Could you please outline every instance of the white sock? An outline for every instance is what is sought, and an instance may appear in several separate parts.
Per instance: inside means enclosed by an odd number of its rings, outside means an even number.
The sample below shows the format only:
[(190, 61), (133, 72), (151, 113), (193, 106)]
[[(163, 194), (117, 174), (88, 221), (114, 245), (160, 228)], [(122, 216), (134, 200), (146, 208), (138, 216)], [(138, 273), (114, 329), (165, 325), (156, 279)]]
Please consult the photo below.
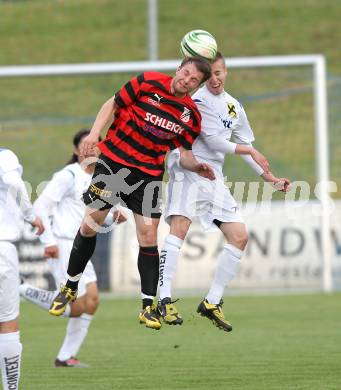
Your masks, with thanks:
[[(45, 310), (49, 310), (50, 307), (54, 298), (58, 293), (58, 291), (51, 291), (38, 288), (31, 285), (27, 283), (24, 283), (19, 286), (19, 290), (20, 296), (24, 298), (34, 304)], [(69, 317), (71, 310), (69, 304), (62, 316), (65, 317)]]
[(72, 281), (73, 282), (78, 282), (80, 279), (82, 275), (82, 272), (74, 276), (66, 275), (68, 276), (68, 280)]
[(17, 332), (7, 333), (0, 333), (0, 365), (2, 377), (3, 389), (6, 390), (14, 390), (18, 389), (20, 374), (20, 365), (21, 361), (22, 345), (20, 342), (20, 333), (18, 330)]
[(155, 297), (153, 296), (148, 295), (144, 294), (141, 292), (141, 297), (142, 301), (144, 299), (149, 299), (154, 300)]
[(70, 318), (67, 326), (66, 333), (63, 344), (58, 354), (57, 358), (63, 361), (69, 359), (72, 355), (74, 358), (77, 354), (87, 334), (93, 316), (85, 313), (78, 317)]
[(170, 234), (166, 237), (164, 245), (160, 253), (159, 274), (159, 292), (161, 300), (166, 297), (171, 297), (171, 286), (173, 277), (175, 273), (177, 264), (177, 260), (183, 241), (175, 235)]
[(213, 282), (209, 291), (206, 297), (207, 301), (212, 304), (218, 304), (223, 296), (225, 287), (228, 286), (231, 281), (237, 273), (240, 267), (240, 260), (244, 252), (231, 244), (225, 244), (222, 251), (219, 256), (215, 274)]

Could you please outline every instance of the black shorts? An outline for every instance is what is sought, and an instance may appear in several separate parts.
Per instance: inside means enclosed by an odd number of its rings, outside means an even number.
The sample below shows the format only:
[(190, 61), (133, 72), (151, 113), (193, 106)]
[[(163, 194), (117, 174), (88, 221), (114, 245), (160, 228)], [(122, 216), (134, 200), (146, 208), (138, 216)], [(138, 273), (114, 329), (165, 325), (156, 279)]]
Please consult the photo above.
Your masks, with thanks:
[(101, 154), (95, 168), (90, 186), (83, 196), (84, 203), (92, 209), (103, 210), (109, 209), (118, 204), (128, 208), (139, 215), (152, 218), (161, 218), (162, 188), (162, 179), (163, 175), (157, 176), (152, 176), (135, 168), (126, 166), (115, 162)]

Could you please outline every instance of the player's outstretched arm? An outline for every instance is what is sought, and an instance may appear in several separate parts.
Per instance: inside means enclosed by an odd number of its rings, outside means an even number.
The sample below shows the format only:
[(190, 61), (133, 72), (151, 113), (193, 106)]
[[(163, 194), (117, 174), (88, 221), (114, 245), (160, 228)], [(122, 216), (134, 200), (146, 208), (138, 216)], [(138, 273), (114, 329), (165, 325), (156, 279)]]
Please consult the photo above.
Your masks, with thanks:
[[(286, 178), (276, 178), (270, 170), (270, 166), (265, 156), (261, 154), (258, 150), (253, 147), (249, 145), (244, 145), (238, 144), (235, 153), (243, 156), (246, 161), (256, 172), (260, 174), (264, 181), (272, 184), (278, 191), (287, 192), (290, 190), (290, 180)], [(250, 160), (246, 160), (246, 156), (248, 159)]]
[(261, 175), (264, 181), (272, 184), (277, 190), (277, 191), (286, 192), (290, 191), (291, 185), (291, 183), (289, 179), (285, 178), (278, 178), (273, 175), (272, 172), (267, 172), (269, 173), (264, 173)]
[(265, 174), (266, 173), (270, 172), (270, 166), (267, 160), (263, 154), (253, 147), (249, 145), (237, 144), (235, 151), (236, 154), (245, 155), (250, 155), (250, 156), (257, 165), (262, 168)]
[(92, 155), (93, 150), (97, 144), (102, 131), (107, 127), (109, 123), (112, 123), (114, 117), (114, 113), (117, 107), (114, 100), (114, 96), (105, 102), (102, 106), (97, 115), (94, 123), (88, 136), (84, 138), (84, 141), (80, 149), (80, 155), (85, 158)]
[(214, 180), (215, 179), (215, 175), (213, 170), (209, 164), (203, 163), (198, 162), (193, 154), (192, 150), (187, 150), (183, 147), (179, 147), (180, 153), (180, 165), (184, 168), (190, 170), (190, 171), (195, 172), (201, 176), (210, 180)]

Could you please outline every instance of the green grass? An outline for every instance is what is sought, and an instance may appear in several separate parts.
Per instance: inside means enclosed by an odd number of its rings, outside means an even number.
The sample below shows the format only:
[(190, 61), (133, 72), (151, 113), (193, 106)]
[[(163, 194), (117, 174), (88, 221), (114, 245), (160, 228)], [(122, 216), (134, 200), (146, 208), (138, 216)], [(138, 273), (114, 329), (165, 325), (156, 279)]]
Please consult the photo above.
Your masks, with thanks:
[(21, 309), (21, 336), (24, 347), (21, 388), (25, 390), (54, 389), (122, 389), (127, 390), (152, 388), (166, 390), (226, 389), (233, 390), (334, 390), (341, 389), (340, 366), (341, 355), (340, 310), (341, 294), (323, 295), (308, 295), (233, 297), (226, 298), (225, 310), (234, 326), (233, 332), (228, 334), (218, 330), (206, 319), (199, 317), (195, 312), (199, 299), (187, 298), (178, 302), (185, 321), (182, 327), (163, 326), (160, 331), (152, 331), (137, 323), (138, 300), (120, 299), (103, 300), (88, 335), (79, 357), (92, 366), (88, 370), (54, 369), (52, 364), (63, 337), (66, 320), (52, 317), (27, 303), (23, 303)]
[[(341, 9), (339, 0), (287, 0), (283, 2), (276, 0), (217, 0), (213, 3), (201, 0), (158, 0), (160, 58), (177, 58), (179, 54), (178, 42), (187, 31), (197, 28), (202, 28), (212, 32), (217, 39), (221, 50), (228, 56), (238, 56), (307, 53), (323, 53), (327, 55), (331, 72), (340, 74), (339, 51), (336, 42), (340, 41), (339, 21), (341, 17)], [(21, 64), (135, 60), (147, 58), (147, 28), (146, 24), (147, 10), (147, 0), (128, 0), (124, 2), (108, 0), (70, 0), (66, 1), (46, 0), (34, 1), (28, 1), (0, 3), (0, 44), (3, 49), (0, 53), (0, 64)]]

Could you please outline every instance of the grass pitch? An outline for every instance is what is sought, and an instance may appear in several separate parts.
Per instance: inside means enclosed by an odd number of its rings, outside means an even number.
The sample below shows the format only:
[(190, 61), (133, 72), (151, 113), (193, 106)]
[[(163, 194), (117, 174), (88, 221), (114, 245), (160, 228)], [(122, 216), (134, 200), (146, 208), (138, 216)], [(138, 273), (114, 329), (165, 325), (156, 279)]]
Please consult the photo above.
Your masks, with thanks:
[(21, 389), (27, 390), (52, 389), (133, 389), (186, 389), (273, 390), (302, 389), (317, 390), (341, 390), (340, 362), (341, 358), (341, 315), (340, 306), (341, 294), (321, 295), (306, 295), (239, 297), (228, 297), (223, 310), (234, 325), (233, 333), (226, 333), (219, 330), (206, 319), (195, 314), (200, 299), (187, 298), (179, 300), (178, 307), (186, 321), (182, 327), (164, 325), (159, 332), (148, 329), (138, 323), (139, 299), (103, 299), (79, 356), (81, 360), (90, 364), (89, 369), (53, 369), (52, 363), (63, 338), (66, 320), (52, 317), (29, 303), (23, 303), (21, 307), (21, 337), (24, 347), (21, 381)]

